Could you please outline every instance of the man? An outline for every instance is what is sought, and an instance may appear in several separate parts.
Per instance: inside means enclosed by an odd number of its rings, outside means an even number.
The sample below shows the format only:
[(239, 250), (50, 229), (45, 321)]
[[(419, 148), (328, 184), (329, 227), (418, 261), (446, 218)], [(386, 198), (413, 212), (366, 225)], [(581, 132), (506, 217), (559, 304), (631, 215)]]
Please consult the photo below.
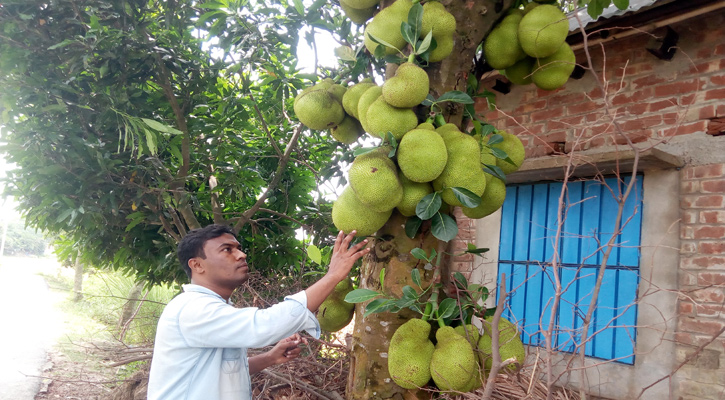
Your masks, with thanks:
[[(301, 351), (297, 344), (305, 341), (296, 333), (305, 330), (315, 338), (319, 337), (319, 324), (312, 314), (333, 290), (335, 285), (347, 277), (355, 261), (368, 253), (370, 249), (363, 249), (367, 240), (350, 247), (355, 231), (346, 236), (341, 231), (336, 238), (328, 271), (321, 279), (305, 290), (285, 298), (283, 302), (266, 309), (248, 308), (235, 308), (228, 302), (232, 292), (249, 278), (246, 256), (231, 229), (223, 225), (212, 225), (191, 231), (178, 244), (177, 255), (192, 283), (183, 287), (184, 292), (168, 303), (161, 316), (158, 325), (148, 387), (148, 400), (204, 400), (251, 399), (250, 375), (260, 371), (269, 366), (286, 362), (297, 357)], [(247, 359), (247, 348), (259, 348), (278, 342), (270, 351)]]

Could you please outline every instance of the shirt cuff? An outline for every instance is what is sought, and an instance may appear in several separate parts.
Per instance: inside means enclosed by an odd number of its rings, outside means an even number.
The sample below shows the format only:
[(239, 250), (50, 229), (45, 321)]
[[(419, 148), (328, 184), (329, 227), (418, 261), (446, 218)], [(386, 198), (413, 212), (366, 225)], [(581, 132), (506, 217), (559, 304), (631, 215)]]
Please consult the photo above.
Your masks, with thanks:
[(304, 290), (297, 293), (285, 297), (284, 301), (294, 301), (300, 304), (301, 307), (293, 309), (292, 313), (295, 317), (299, 315), (298, 310), (306, 314), (306, 319), (303, 328), (308, 334), (316, 339), (319, 339), (321, 333), (321, 329), (318, 321), (312, 312), (309, 311), (307, 307), (307, 296)]

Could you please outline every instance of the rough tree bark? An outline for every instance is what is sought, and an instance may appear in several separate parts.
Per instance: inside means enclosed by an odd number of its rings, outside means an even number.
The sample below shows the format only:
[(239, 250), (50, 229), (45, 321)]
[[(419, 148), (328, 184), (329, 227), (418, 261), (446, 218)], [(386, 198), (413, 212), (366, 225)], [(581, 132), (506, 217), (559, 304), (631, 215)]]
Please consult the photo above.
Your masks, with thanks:
[[(362, 318), (366, 302), (356, 305), (355, 328), (353, 334), (350, 369), (347, 388), (347, 398), (351, 400), (372, 399), (416, 399), (429, 398), (430, 394), (420, 390), (405, 390), (394, 383), (388, 374), (387, 361), (388, 344), (395, 330), (410, 318), (418, 316), (411, 311), (405, 310), (398, 313), (381, 313)], [(496, 22), (512, 4), (514, 0), (441, 0), (442, 4), (455, 16), (457, 23), (454, 48), (450, 57), (439, 63), (432, 64), (427, 70), (430, 78), (431, 93), (437, 97), (450, 90), (466, 91), (468, 75), (475, 72), (478, 47)], [(404, 231), (405, 218), (396, 212), (383, 228), (375, 234), (375, 238), (369, 245), (374, 249), (363, 261), (361, 272), (360, 287), (400, 296), (405, 285), (412, 285), (411, 272), (413, 268), (422, 268), (422, 263), (410, 254), (410, 250), (419, 246), (429, 254), (434, 247), (438, 252), (447, 245), (434, 238), (429, 230), (425, 230), (413, 239), (408, 238)], [(463, 108), (459, 105), (453, 105), (445, 110), (446, 121), (460, 125), (463, 119)], [(432, 284), (433, 272), (420, 269), (424, 280), (423, 286)], [(384, 287), (380, 287), (380, 271), (385, 268)], [(392, 1), (386, 0), (380, 6), (388, 6)], [(445, 282), (446, 274), (444, 268), (441, 275)]]

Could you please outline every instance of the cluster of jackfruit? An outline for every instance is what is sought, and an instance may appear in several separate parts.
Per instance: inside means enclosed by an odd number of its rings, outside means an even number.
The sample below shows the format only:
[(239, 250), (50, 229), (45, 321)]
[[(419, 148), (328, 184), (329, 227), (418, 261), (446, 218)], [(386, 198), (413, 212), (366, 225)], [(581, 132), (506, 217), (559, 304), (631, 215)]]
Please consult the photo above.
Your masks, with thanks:
[(538, 87), (545, 90), (554, 90), (563, 86), (568, 80), (576, 65), (576, 58), (571, 48), (565, 41), (569, 31), (569, 25), (566, 15), (556, 5), (531, 2), (523, 9), (513, 9), (491, 30), (484, 43), (484, 53), (487, 61), (490, 66), (501, 71), (514, 84), (525, 85), (533, 82)]
[(348, 325), (354, 316), (354, 304), (343, 301), (347, 294), (353, 290), (353, 286), (352, 281), (348, 278), (338, 283), (331, 294), (321, 303), (317, 313), (317, 318), (322, 330), (329, 332), (336, 332)]
[(340, 0), (339, 2), (344, 14), (353, 22), (358, 25), (362, 25), (371, 18), (372, 18), (376, 10), (380, 0)]
[[(428, 322), (418, 319), (411, 319), (398, 328), (391, 339), (388, 351), (388, 372), (395, 383), (407, 390), (426, 386), (431, 379), (437, 388), (443, 391), (460, 392), (468, 392), (481, 388), (483, 380), (482, 371), (488, 372), (491, 368), (491, 343), (490, 326), (491, 318), (487, 318), (488, 324), (484, 324), (484, 331), (482, 335), (477, 328), (471, 324), (454, 328), (447, 326), (439, 328), (435, 333), (436, 345), (429, 338), (431, 326)], [(516, 358), (516, 363), (509, 364), (508, 368), (515, 369), (524, 364), (525, 350), (519, 337), (517, 327), (502, 317), (499, 321), (499, 350), (502, 361), (512, 358)]]
[[(364, 45), (371, 54), (376, 55), (376, 49), (380, 44), (371, 38), (371, 34), (377, 40), (393, 46), (385, 48), (385, 54), (394, 54), (406, 47), (406, 41), (403, 37), (401, 30), (401, 23), (408, 21), (408, 14), (413, 4), (412, 0), (398, 0), (375, 15), (365, 28)], [(423, 6), (422, 29), (420, 33), (420, 39), (424, 39), (430, 32), (436, 43), (436, 47), (429, 55), (429, 62), (438, 62), (449, 56), (453, 48), (453, 36), (456, 26), (455, 17), (447, 11), (443, 5), (436, 1), (428, 1)]]
[(348, 90), (343, 86), (336, 83), (331, 78), (326, 78), (319, 83), (303, 90), (295, 97), (293, 106), (298, 119), (305, 125), (311, 129), (318, 130), (330, 130), (331, 135), (337, 140), (343, 143), (349, 144), (353, 143), (364, 133), (357, 119), (347, 114), (343, 106), (344, 96)]

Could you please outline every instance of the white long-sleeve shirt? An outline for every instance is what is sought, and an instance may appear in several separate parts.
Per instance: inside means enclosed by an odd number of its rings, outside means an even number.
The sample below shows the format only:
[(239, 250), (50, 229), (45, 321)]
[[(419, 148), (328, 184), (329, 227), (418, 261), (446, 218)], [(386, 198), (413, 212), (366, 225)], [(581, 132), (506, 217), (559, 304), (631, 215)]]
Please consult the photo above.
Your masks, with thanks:
[(286, 297), (284, 301), (266, 309), (251, 308), (235, 308), (216, 293), (202, 286), (190, 284), (183, 286), (184, 293), (176, 297), (165, 307), (158, 324), (148, 386), (148, 400), (251, 400), (251, 387), (247, 354), (247, 348), (258, 348), (273, 344), (304, 329), (315, 338), (319, 338), (320, 328), (317, 319), (307, 308), (307, 298), (304, 291)]

